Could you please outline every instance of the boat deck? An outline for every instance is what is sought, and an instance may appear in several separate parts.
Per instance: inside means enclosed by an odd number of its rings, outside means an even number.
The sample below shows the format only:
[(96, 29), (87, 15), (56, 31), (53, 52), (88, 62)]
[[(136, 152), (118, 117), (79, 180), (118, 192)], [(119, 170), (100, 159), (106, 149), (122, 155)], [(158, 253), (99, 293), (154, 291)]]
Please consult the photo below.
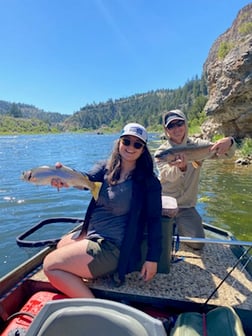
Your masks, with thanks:
[[(157, 274), (153, 280), (147, 283), (140, 279), (138, 271), (127, 275), (125, 284), (119, 287), (114, 286), (107, 277), (87, 282), (89, 287), (94, 289), (103, 290), (107, 292), (119, 292), (123, 294), (143, 295), (158, 298), (162, 298), (187, 302), (204, 303), (236, 263), (237, 259), (232, 252), (228, 245), (206, 244), (202, 251), (195, 251), (181, 243), (180, 248), (175, 257), (176, 262), (171, 263), (169, 274)], [(243, 265), (240, 263), (232, 272), (208, 302), (211, 305), (226, 305), (248, 310), (252, 310), (252, 276), (245, 270)], [(34, 279), (46, 280), (45, 276), (41, 270), (37, 275), (33, 276)]]

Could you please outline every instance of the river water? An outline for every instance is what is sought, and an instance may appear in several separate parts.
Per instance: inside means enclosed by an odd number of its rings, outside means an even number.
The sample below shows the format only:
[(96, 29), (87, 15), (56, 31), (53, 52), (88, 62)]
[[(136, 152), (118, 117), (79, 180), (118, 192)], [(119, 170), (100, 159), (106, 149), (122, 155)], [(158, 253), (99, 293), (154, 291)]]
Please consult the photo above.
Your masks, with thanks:
[[(20, 177), (22, 172), (36, 166), (45, 165), (52, 165), (58, 161), (78, 170), (87, 171), (98, 161), (107, 157), (111, 152), (114, 141), (119, 134), (106, 135), (88, 134), (80, 134), (34, 135), (5, 136), (0, 137), (0, 230), (1, 234), (0, 249), (0, 277), (23, 262), (38, 250), (20, 247), (16, 243), (16, 237), (40, 221), (54, 217), (74, 217), (83, 218), (88, 204), (91, 198), (90, 192), (71, 188), (58, 191), (50, 186), (36, 186), (22, 181)], [(199, 193), (199, 201), (197, 206), (202, 216), (204, 221), (230, 231), (240, 240), (252, 240), (252, 225), (251, 221), (252, 203), (252, 167), (240, 167), (235, 165), (235, 159), (221, 161), (205, 161), (202, 171)], [(43, 235), (48, 233), (49, 237), (38, 237), (43, 239), (60, 237), (64, 233), (68, 231), (72, 226), (59, 224), (48, 227)], [(158, 134), (151, 134), (149, 144), (153, 151), (158, 146)]]

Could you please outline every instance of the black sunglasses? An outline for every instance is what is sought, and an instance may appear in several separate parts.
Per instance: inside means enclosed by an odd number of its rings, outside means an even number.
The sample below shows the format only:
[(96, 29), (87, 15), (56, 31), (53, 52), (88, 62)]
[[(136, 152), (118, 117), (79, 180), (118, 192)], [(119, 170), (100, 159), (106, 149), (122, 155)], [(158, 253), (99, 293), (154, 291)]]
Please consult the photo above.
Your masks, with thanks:
[(170, 122), (167, 126), (168, 129), (172, 129), (176, 127), (180, 127), (184, 125), (186, 123), (182, 120), (179, 120), (179, 121), (171, 123)]
[(130, 139), (125, 138), (121, 138), (121, 141), (124, 146), (130, 146), (132, 144), (135, 149), (141, 149), (144, 145), (143, 143), (139, 142), (134, 142), (132, 143)]

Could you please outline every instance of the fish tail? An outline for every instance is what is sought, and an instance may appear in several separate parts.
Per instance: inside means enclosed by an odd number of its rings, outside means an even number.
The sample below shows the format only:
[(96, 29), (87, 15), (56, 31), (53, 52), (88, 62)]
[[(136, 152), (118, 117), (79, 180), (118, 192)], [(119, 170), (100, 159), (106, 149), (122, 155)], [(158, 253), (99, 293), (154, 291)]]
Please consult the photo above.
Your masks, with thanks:
[(91, 190), (93, 196), (96, 201), (98, 198), (99, 192), (101, 188), (102, 184), (101, 182), (94, 182), (94, 184)]
[(195, 169), (199, 168), (202, 164), (200, 161), (193, 161), (192, 164)]

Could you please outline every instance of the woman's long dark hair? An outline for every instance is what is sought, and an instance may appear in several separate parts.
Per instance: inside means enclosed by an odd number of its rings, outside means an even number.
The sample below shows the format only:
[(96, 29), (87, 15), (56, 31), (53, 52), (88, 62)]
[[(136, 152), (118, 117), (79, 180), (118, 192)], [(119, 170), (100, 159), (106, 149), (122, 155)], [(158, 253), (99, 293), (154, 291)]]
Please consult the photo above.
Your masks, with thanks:
[[(121, 156), (119, 152), (119, 149), (120, 139), (117, 139), (110, 157), (107, 162), (107, 177), (108, 183), (112, 185), (117, 184), (118, 180), (120, 179), (121, 169)], [(153, 160), (148, 148), (145, 144), (141, 156), (137, 159), (136, 163), (136, 167), (132, 175), (134, 179), (135, 178), (142, 178), (140, 179), (146, 178), (154, 174), (153, 169), (154, 169)]]

